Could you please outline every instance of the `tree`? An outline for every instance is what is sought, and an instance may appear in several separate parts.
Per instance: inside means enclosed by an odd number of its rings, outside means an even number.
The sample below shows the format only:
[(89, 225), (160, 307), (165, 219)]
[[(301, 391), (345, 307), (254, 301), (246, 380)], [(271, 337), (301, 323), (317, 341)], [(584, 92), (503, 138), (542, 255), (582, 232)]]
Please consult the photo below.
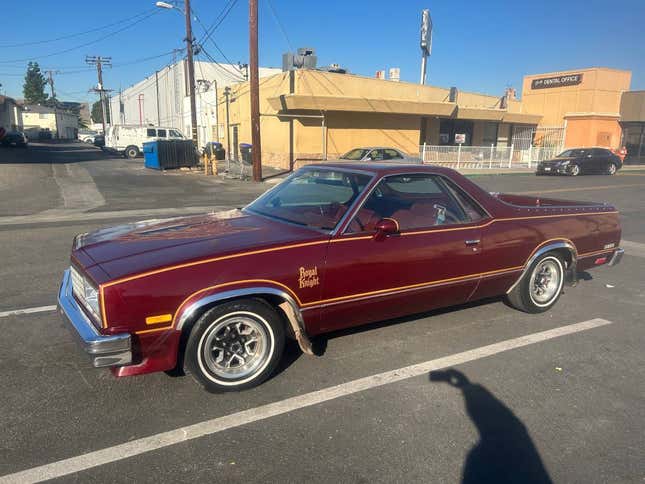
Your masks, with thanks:
[(47, 82), (37, 62), (29, 62), (28, 65), (25, 77), (25, 81), (23, 87), (23, 95), (27, 104), (45, 104), (48, 99), (48, 96), (45, 92), (45, 87)]
[[(100, 100), (92, 104), (91, 113), (91, 118), (94, 123), (102, 123), (102, 106)], [(110, 121), (110, 114), (109, 109), (106, 114), (106, 121), (109, 125)]]

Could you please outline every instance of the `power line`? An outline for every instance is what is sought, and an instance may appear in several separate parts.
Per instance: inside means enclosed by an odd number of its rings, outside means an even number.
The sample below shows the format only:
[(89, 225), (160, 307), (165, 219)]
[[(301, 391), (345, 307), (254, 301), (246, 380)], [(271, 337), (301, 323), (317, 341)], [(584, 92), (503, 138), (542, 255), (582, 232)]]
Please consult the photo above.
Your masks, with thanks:
[(98, 31), (104, 30), (108, 28), (136, 18), (151, 12), (156, 11), (156, 8), (152, 8), (141, 12), (137, 14), (126, 17), (114, 22), (105, 25), (81, 32), (76, 33), (54, 38), (43, 40), (25, 42), (5, 45), (0, 45), (0, 48), (11, 48), (42, 44), (64, 40), (84, 35)]
[(198, 42), (201, 44), (208, 40), (216, 29), (217, 29), (228, 15), (232, 9), (236, 4), (238, 0), (229, 0), (220, 13), (216, 18), (211, 26), (205, 32), (206, 36)]
[(132, 22), (117, 30), (109, 33), (99, 38), (92, 41), (77, 45), (73, 47), (60, 51), (42, 55), (20, 59), (16, 59), (5, 61), (0, 61), (0, 64), (6, 64), (30, 61), (36, 59), (46, 58), (59, 55), (73, 51), (99, 42), (124, 31), (157, 14), (157, 11), (154, 11), (149, 14)]

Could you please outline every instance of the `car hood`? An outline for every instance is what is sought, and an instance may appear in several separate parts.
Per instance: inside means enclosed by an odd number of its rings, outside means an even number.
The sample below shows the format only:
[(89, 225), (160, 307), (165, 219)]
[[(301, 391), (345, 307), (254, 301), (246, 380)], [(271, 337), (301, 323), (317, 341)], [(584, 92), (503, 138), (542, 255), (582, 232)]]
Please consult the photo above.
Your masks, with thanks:
[(318, 231), (273, 220), (241, 210), (232, 210), (195, 216), (148, 220), (109, 227), (75, 237), (73, 254), (77, 261), (87, 261), (86, 265), (98, 265), (110, 280), (158, 268), (251, 249), (259, 249), (277, 244), (294, 243), (315, 239), (324, 239), (327, 235)]

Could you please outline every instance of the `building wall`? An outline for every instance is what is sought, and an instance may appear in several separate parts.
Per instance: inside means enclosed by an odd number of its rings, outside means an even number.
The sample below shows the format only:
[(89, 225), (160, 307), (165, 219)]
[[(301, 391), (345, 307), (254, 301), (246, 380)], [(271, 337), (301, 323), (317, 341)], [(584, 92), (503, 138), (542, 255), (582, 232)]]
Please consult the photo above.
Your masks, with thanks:
[[(176, 128), (190, 138), (190, 101), (187, 84), (186, 62), (182, 60), (165, 67), (132, 86), (111, 97), (109, 101), (113, 124), (153, 125)], [(224, 87), (239, 82), (241, 74), (237, 66), (207, 62), (195, 61), (195, 77), (197, 84), (196, 106), (197, 110), (198, 136), (200, 146), (215, 139), (213, 133), (217, 123), (216, 99)], [(260, 78), (280, 72), (280, 69), (260, 67)]]
[(22, 117), (24, 129), (28, 137), (37, 138), (40, 131), (47, 131), (51, 132), (53, 138), (64, 139), (76, 139), (78, 131), (78, 116), (66, 112), (50, 113), (41, 113), (24, 111)]
[(18, 130), (22, 130), (23, 126), (22, 121), (21, 110), (13, 99), (4, 96), (0, 96), (0, 127), (7, 131)]
[[(260, 80), (260, 101), (262, 148), (262, 160), (265, 164), (287, 169), (308, 161), (322, 158), (326, 148), (327, 158), (332, 159), (357, 146), (392, 146), (417, 157), (420, 144), (440, 145), (440, 118), (436, 115), (425, 115), (419, 106), (435, 104), (450, 108), (445, 112), (453, 112), (455, 105), (449, 103), (450, 89), (310, 70), (299, 70), (280, 74)], [(250, 119), (248, 82), (231, 86), (230, 120), (231, 142), (234, 129), (238, 130), (238, 142), (250, 143)], [(458, 105), (473, 108), (472, 112), (484, 116), (494, 114), (493, 119), (499, 119), (506, 113), (522, 113), (521, 102), (510, 100), (507, 109), (501, 111), (501, 97), (472, 93), (459, 92)], [(502, 126), (497, 130), (505, 143), (510, 135), (510, 125), (496, 121), (466, 120), (473, 122), (473, 142), (491, 142), (485, 135), (487, 125)], [(219, 117), (219, 141), (227, 145), (225, 122), (225, 98), (220, 88), (217, 98)], [(299, 99), (297, 107), (285, 110), (288, 95)], [(405, 106), (410, 112), (400, 113), (401, 106)], [(327, 103), (325, 109), (319, 106), (321, 102)]]
[[(563, 126), (565, 116), (572, 114), (619, 114), (621, 94), (629, 89), (631, 78), (631, 72), (627, 71), (604, 68), (583, 69), (525, 76), (523, 80), (522, 101), (524, 112), (539, 114), (543, 116), (539, 126)], [(532, 81), (536, 79), (562, 76), (582, 73), (582, 80), (580, 84), (571, 86), (536, 89), (531, 88)]]
[(567, 127), (565, 137), (565, 147), (580, 147), (597, 146), (613, 148), (619, 146), (621, 138), (621, 129), (617, 118), (613, 117), (604, 118), (594, 117), (581, 117), (567, 118)]

